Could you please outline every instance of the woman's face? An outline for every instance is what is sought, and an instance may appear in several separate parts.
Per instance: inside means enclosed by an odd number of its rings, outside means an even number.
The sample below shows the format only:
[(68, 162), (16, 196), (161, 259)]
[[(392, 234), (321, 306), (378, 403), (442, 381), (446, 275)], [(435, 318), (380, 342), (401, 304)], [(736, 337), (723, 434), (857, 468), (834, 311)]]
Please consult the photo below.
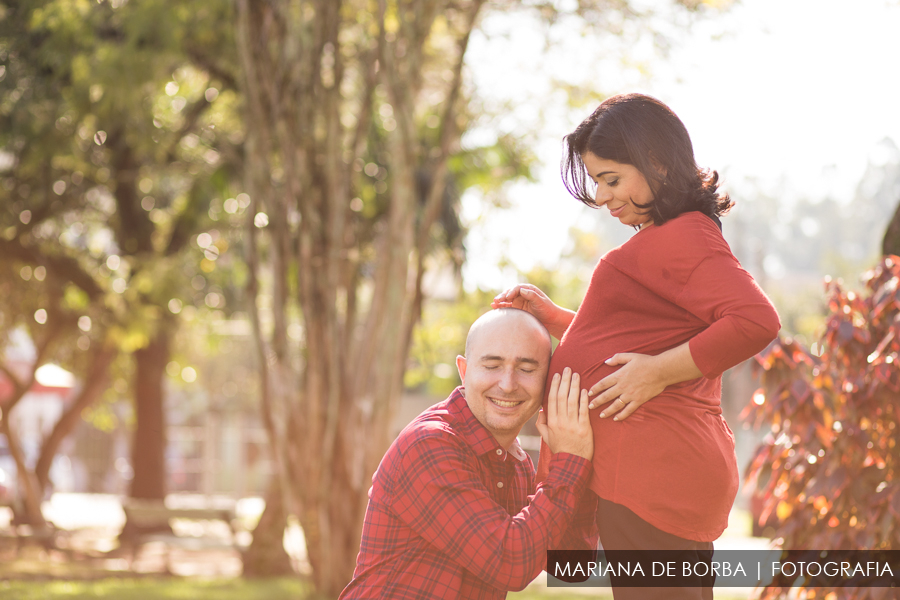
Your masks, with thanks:
[(606, 207), (611, 215), (625, 225), (638, 226), (651, 221), (648, 207), (642, 210), (634, 205), (638, 204), (645, 205), (651, 203), (655, 197), (646, 179), (638, 169), (632, 165), (621, 163), (599, 157), (588, 151), (581, 158), (591, 178), (597, 185), (595, 200), (597, 207)]

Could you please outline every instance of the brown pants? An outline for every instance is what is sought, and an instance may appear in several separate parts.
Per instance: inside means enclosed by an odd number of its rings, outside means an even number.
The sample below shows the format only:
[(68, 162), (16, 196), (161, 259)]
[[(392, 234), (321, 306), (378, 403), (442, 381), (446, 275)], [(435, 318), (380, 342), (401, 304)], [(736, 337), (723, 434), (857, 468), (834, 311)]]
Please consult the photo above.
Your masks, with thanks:
[[(601, 544), (605, 551), (624, 550), (676, 550), (690, 552), (691, 561), (711, 561), (713, 553), (713, 544), (709, 542), (699, 542), (682, 538), (661, 530), (642, 519), (629, 509), (622, 505), (598, 498), (597, 522)], [(661, 588), (631, 587), (613, 587), (614, 600), (712, 600), (715, 575), (707, 577), (697, 577), (697, 587)], [(696, 552), (696, 560), (692, 557)]]

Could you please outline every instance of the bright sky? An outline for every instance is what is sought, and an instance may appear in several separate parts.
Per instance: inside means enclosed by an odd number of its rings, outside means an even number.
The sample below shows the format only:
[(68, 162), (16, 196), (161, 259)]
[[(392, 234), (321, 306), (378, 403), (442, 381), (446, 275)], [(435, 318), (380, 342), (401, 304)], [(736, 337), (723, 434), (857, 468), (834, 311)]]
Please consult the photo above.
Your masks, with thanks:
[(559, 178), (560, 139), (593, 110), (596, 102), (567, 115), (564, 94), (548, 95), (550, 75), (572, 81), (590, 76), (606, 94), (639, 91), (661, 98), (681, 117), (692, 137), (699, 165), (715, 168), (725, 176), (725, 186), (739, 200), (742, 181), (753, 176), (763, 188), (791, 200), (800, 196), (848, 201), (869, 160), (877, 160), (877, 143), (887, 137), (900, 142), (900, 2), (892, 0), (746, 0), (722, 16), (696, 24), (685, 41), (675, 40), (668, 57), (662, 61), (647, 44), (635, 44), (629, 55), (632, 62), (649, 64), (649, 74), (625, 70), (602, 40), (583, 38), (576, 29), (560, 35), (560, 49), (547, 52), (536, 29), (525, 21), (495, 18), (485, 23), (486, 34), (473, 38), (469, 51), (475, 85), (486, 102), (509, 102), (509, 116), (492, 125), (506, 130), (543, 114), (546, 123), (534, 147), (542, 162), (537, 183), (513, 185), (509, 192), (510, 210), (487, 209), (473, 194), (464, 198), (463, 216), (474, 226), (467, 242), (469, 258), (464, 274), (467, 287), (500, 287), (515, 283), (514, 270), (501, 271), (496, 265), (504, 255), (524, 271), (539, 263), (552, 266), (566, 246), (568, 230), (573, 224), (589, 230), (603, 214), (592, 213), (566, 195)]

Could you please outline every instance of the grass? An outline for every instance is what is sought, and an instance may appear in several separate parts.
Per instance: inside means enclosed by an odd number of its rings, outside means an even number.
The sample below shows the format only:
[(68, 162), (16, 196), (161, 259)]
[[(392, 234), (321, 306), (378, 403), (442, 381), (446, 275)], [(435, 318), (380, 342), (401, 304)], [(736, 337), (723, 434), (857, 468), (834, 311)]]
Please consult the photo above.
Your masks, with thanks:
[(588, 594), (588, 590), (583, 589), (581, 593), (572, 593), (560, 588), (548, 589), (540, 589), (527, 589), (520, 592), (512, 592), (508, 594), (507, 600), (585, 600), (589, 599), (600, 600), (613, 600), (613, 595), (609, 589), (592, 589)]
[[(78, 600), (97, 599), (120, 600), (313, 600), (308, 585), (297, 578), (284, 578), (253, 580), (240, 578), (210, 580), (144, 577), (140, 578), (112, 578), (90, 581), (0, 581), (0, 597), (4, 600)], [(508, 595), (507, 600), (612, 600), (613, 596), (608, 588), (581, 589), (573, 592), (562, 588), (533, 588), (518, 592), (512, 592)], [(747, 596), (715, 593), (716, 600), (745, 600)]]
[(285, 578), (254, 580), (247, 579), (207, 580), (169, 578), (115, 578), (92, 581), (0, 581), (0, 598), (7, 600), (72, 600), (95, 599), (124, 600), (300, 600), (307, 598), (309, 587), (297, 578)]
[[(521, 592), (510, 592), (506, 600), (614, 600), (610, 588), (582, 588), (577, 592), (571, 592), (561, 588), (539, 588), (535, 589), (527, 589)], [(725, 594), (715, 589), (714, 594), (715, 600), (747, 600), (748, 595)]]

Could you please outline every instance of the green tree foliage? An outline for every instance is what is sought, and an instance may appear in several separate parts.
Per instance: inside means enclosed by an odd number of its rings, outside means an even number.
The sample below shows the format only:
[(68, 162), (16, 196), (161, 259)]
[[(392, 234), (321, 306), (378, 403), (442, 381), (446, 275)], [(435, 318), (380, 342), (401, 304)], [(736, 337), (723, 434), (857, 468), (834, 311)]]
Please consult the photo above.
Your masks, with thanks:
[[(861, 293), (848, 291), (837, 281), (827, 281), (828, 303), (825, 332), (813, 353), (794, 340), (780, 338), (758, 357), (763, 387), (744, 413), (757, 424), (771, 423), (771, 430), (758, 450), (746, 475), (765, 499), (760, 521), (771, 521), (780, 545), (788, 549), (895, 549), (900, 547), (900, 449), (898, 445), (898, 401), (900, 390), (900, 256), (888, 256), (865, 276), (865, 290)], [(835, 590), (836, 598), (877, 598), (879, 589)], [(774, 588), (763, 591), (762, 598), (788, 597), (787, 590)], [(799, 598), (815, 598), (816, 590), (800, 590)]]
[(6, 280), (29, 294), (23, 272), (45, 273), (44, 296), (27, 296), (49, 315), (36, 323), (48, 330), (66, 313), (69, 321), (93, 324), (70, 338), (70, 345), (53, 356), (57, 362), (70, 355), (80, 379), (101, 381), (76, 364), (86, 351), (111, 348), (133, 358), (132, 386), (138, 416), (134, 482), (140, 496), (157, 497), (164, 493), (164, 425), (162, 387), (171, 336), (183, 306), (225, 299), (217, 290), (208, 288), (208, 276), (221, 264), (226, 246), (217, 240), (201, 246), (194, 237), (228, 208), (223, 205), (240, 142), (233, 81), (228, 68), (232, 39), (216, 25), (229, 19), (230, 3), (209, 1), (89, 2), (74, 0), (4, 2), (0, 22), (0, 164), (0, 247), (21, 277)]
[(416, 329), (404, 378), (405, 388), (423, 392), (436, 397), (445, 398), (460, 382), (455, 362), (456, 355), (464, 354), (466, 337), (471, 324), (490, 307), (490, 302), (499, 290), (479, 290), (463, 293), (455, 300), (431, 300), (423, 312), (422, 321)]

